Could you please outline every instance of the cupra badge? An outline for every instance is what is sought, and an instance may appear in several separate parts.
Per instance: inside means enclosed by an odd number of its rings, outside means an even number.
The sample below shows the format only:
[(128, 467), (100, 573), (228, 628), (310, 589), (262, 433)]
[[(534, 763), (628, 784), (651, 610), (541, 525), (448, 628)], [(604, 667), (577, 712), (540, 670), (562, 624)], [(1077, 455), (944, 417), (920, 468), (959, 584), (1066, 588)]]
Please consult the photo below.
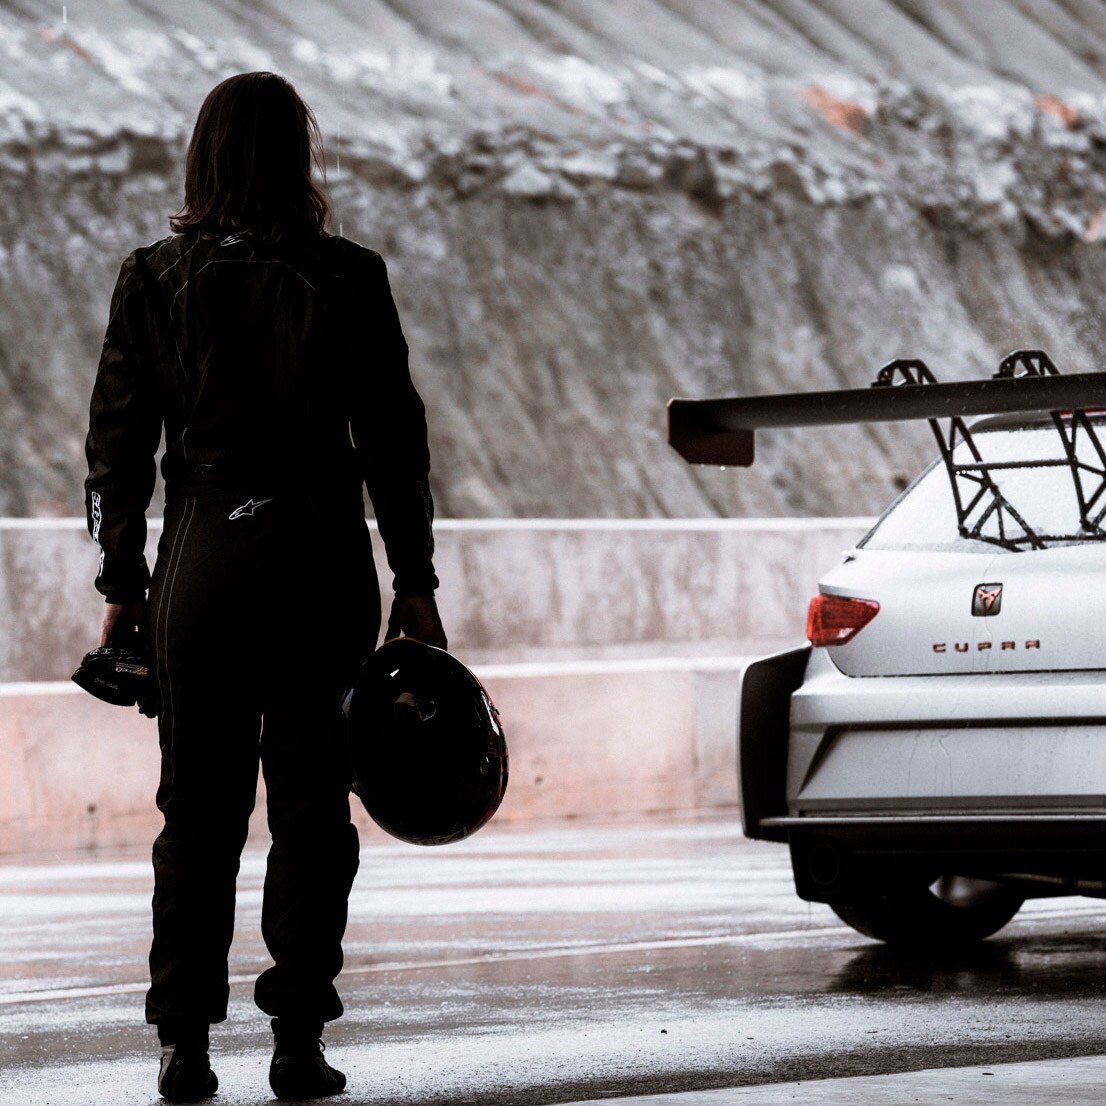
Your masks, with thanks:
[(983, 583), (976, 586), (973, 593), (972, 612), (973, 616), (991, 616), (996, 615), (1000, 612), (1003, 586), (1001, 583)]

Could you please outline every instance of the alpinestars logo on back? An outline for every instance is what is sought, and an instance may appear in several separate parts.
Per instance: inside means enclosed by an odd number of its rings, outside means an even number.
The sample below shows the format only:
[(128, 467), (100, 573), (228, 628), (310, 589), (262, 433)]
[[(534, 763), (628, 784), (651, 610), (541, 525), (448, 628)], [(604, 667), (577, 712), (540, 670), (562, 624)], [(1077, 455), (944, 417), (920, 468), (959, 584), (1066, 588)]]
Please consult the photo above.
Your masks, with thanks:
[(228, 517), (229, 521), (242, 517), (252, 517), (257, 508), (272, 501), (272, 497), (256, 501), (251, 498), (248, 502), (235, 509)]

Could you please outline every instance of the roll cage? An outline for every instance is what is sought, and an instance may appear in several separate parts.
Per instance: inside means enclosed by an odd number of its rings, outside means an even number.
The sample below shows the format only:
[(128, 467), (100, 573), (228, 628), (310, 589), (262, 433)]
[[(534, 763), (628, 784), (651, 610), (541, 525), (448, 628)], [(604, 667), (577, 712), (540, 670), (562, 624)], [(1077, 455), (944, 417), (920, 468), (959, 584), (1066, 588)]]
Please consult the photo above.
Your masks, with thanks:
[[(757, 429), (927, 419), (935, 438), (950, 482), (960, 536), (995, 544), (1010, 550), (1041, 549), (1058, 542), (1106, 540), (1106, 448), (1089, 414), (1106, 406), (1106, 372), (1062, 375), (1044, 351), (1023, 349), (1008, 353), (990, 379), (941, 384), (921, 359), (895, 359), (880, 368), (870, 388), (706, 400), (670, 399), (668, 406), (668, 441), (689, 463), (748, 466), (754, 462), (754, 433)], [(1003, 491), (991, 474), (1004, 469), (1062, 467), (1069, 470), (1078, 504), (1080, 531), (1075, 534), (1038, 533)], [(1059, 434), (1064, 456), (1044, 459), (986, 460), (979, 438), (964, 420), (970, 415), (1044, 412)], [(968, 453), (968, 459), (955, 457), (957, 450)], [(983, 533), (990, 522), (997, 533)]]

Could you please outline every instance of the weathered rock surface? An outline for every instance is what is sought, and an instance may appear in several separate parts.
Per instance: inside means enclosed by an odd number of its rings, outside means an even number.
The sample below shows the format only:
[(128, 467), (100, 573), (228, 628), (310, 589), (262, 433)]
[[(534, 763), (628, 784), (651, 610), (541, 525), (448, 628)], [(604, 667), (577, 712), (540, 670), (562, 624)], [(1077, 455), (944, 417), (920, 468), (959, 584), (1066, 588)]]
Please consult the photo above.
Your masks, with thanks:
[(313, 107), (325, 134), (336, 229), (386, 255), (432, 425), (435, 493), (441, 515), (859, 514), (878, 510), (931, 449), (924, 425), (763, 434), (756, 468), (743, 472), (689, 469), (663, 442), (666, 398), (866, 384), (890, 356), (924, 356), (944, 379), (989, 374), (1007, 349), (1040, 344), (1068, 371), (1099, 368), (1106, 318), (1106, 9), (1091, 0), (532, 0), (314, 0), (279, 6), (188, 0), (156, 11), (134, 0), (74, 8), (3, 0), (0, 24), (0, 514), (80, 514), (86, 406), (118, 262), (133, 247), (163, 236), (181, 198), (181, 162), (196, 110), (211, 85), (233, 72), (266, 67), (287, 75)]

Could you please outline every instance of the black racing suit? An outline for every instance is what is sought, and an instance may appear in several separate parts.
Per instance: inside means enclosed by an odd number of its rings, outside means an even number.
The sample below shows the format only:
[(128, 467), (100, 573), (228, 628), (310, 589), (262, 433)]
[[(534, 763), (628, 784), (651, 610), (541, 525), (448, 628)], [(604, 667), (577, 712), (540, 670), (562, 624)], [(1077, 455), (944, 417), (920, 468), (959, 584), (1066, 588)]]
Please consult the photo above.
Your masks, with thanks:
[[(425, 410), (408, 372), (407, 348), (380, 255), (351, 241), (328, 234), (268, 245), (248, 230), (221, 238), (181, 233), (132, 251), (120, 268), (90, 407), (86, 504), (89, 529), (101, 548), (96, 587), (112, 603), (142, 598), (149, 586), (149, 624), (161, 701), (158, 719), (162, 766), (157, 802), (166, 822), (154, 845), (153, 937), (146, 1016), (164, 1038), (181, 1026), (225, 1019), (236, 876), (262, 764), (272, 842), (265, 878), (262, 931), (274, 964), (257, 979), (254, 1001), (273, 1017), (316, 1025), (342, 1015), (334, 980), (340, 970), (348, 895), (358, 863), (358, 838), (349, 814), (350, 771), (340, 712), (341, 696), (379, 636), (380, 601), (361, 489), (367, 484), (398, 595), (431, 594), (436, 587)], [(145, 558), (146, 521), (164, 425), (165, 524), (151, 577)]]

